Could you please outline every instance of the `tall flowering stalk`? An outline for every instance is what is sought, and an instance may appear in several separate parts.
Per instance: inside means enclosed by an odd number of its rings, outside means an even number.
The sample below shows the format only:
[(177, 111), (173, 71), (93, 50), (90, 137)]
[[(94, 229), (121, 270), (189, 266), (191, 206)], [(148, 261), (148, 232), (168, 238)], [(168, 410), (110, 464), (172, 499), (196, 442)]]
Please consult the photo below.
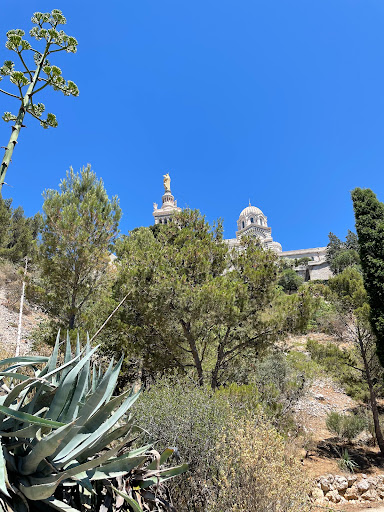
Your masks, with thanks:
[[(78, 96), (79, 92), (78, 88), (74, 82), (65, 80), (59, 67), (51, 64), (48, 58), (51, 54), (63, 51), (70, 53), (76, 53), (78, 44), (75, 38), (58, 29), (60, 25), (66, 24), (66, 19), (60, 10), (55, 9), (50, 13), (44, 13), (38, 12), (34, 13), (31, 20), (34, 25), (29, 34), (38, 41), (44, 41), (45, 45), (39, 50), (33, 48), (29, 41), (23, 39), (25, 32), (20, 29), (11, 30), (7, 32), (6, 48), (16, 53), (20, 62), (21, 71), (15, 70), (15, 63), (7, 59), (0, 68), (0, 81), (7, 76), (12, 84), (18, 88), (15, 94), (0, 88), (0, 92), (19, 100), (20, 106), (17, 116), (9, 112), (5, 112), (3, 116), (4, 121), (13, 123), (12, 131), (0, 168), (0, 195), (5, 178), (19, 134), (23, 125), (24, 117), (28, 113), (38, 120), (43, 128), (56, 127), (58, 123), (54, 114), (50, 113), (44, 119), (45, 104), (35, 102), (35, 95), (50, 85), (55, 90), (61, 91), (67, 96), (71, 95)], [(28, 60), (29, 55), (33, 56), (35, 69), (31, 69)]]

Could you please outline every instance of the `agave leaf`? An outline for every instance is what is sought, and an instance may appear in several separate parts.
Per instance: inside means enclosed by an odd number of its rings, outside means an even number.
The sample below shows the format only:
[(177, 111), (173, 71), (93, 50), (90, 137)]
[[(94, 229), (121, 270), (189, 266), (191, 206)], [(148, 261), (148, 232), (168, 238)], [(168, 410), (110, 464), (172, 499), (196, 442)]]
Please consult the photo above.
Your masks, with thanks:
[(76, 356), (80, 355), (81, 350), (80, 345), (79, 333), (77, 333), (76, 348), (75, 354)]
[[(127, 411), (133, 404), (137, 399), (141, 391), (140, 391), (133, 395), (134, 396), (129, 396), (117, 410), (105, 421), (94, 431), (91, 430), (91, 436), (85, 441), (76, 448), (68, 455), (59, 459), (60, 455), (59, 453), (55, 458), (54, 461), (59, 464), (62, 464), (81, 455), (82, 452), (88, 449), (94, 443), (103, 435), (111, 429)], [(112, 401), (107, 404), (108, 406)]]
[(65, 424), (59, 422), (37, 417), (38, 416), (33, 415), (23, 412), (14, 410), (8, 407), (0, 406), (0, 413), (2, 413), (25, 423), (35, 424), (42, 427), (57, 428), (64, 426)]
[(98, 346), (92, 350), (77, 363), (68, 373), (61, 382), (58, 388), (51, 405), (47, 416), (52, 420), (56, 420), (60, 414), (72, 389), (74, 385), (79, 372), (97, 349), (98, 349)]
[[(7, 396), (5, 401), (4, 402), (3, 406), (8, 406), (12, 404), (15, 399), (19, 397), (21, 391), (22, 391), (29, 386), (35, 383), (38, 380), (35, 378), (30, 378), (26, 380), (15, 386), (12, 390)], [(0, 418), (1, 420), (1, 415)]]
[(39, 376), (41, 377), (47, 374), (55, 369), (56, 367), (58, 355), (60, 342), (60, 330), (59, 328), (52, 354), (51, 355), (45, 368), (40, 372)]
[(35, 425), (31, 425), (27, 427), (22, 429), (11, 432), (6, 432), (0, 431), (0, 436), (3, 437), (15, 437), (19, 439), (23, 438), (27, 439), (28, 438), (34, 438), (36, 435), (36, 433), (40, 427), (40, 426)]
[(153, 476), (148, 478), (138, 479), (140, 478), (135, 479), (134, 484), (143, 489), (150, 487), (152, 485), (156, 485), (187, 471), (189, 467), (187, 463), (179, 466), (167, 469), (152, 472)]
[(85, 393), (86, 388), (86, 384), (88, 380), (89, 376), (90, 363), (88, 359), (86, 364), (79, 374), (78, 380), (75, 387), (74, 392), (63, 417), (58, 419), (60, 419), (63, 421), (71, 421), (75, 419), (79, 404)]
[(74, 423), (70, 423), (53, 431), (35, 444), (30, 452), (24, 457), (20, 459), (20, 472), (24, 475), (30, 475), (36, 471), (41, 461), (51, 455), (55, 451), (69, 431), (73, 428)]
[(118, 451), (122, 448), (127, 441), (125, 437), (116, 447), (97, 457), (87, 462), (70, 467), (69, 469), (65, 468), (64, 474), (66, 475), (66, 478), (73, 477), (80, 474), (84, 471), (88, 471), (94, 468), (103, 464), (111, 458), (115, 456)]
[(45, 356), (21, 356), (19, 357), (15, 357), (9, 358), (2, 360), (0, 360), (0, 366), (4, 366), (5, 365), (14, 363), (23, 365), (38, 364), (42, 363), (47, 362), (49, 358)]
[(8, 480), (6, 465), (6, 462), (4, 458), (3, 448), (1, 444), (1, 438), (0, 440), (0, 492), (1, 492), (7, 496), (10, 496), (8, 492), (7, 486)]
[(111, 484), (111, 488), (119, 495), (124, 498), (124, 499), (131, 507), (134, 512), (143, 512), (142, 508), (139, 505), (135, 500), (130, 497), (125, 493), (119, 490), (112, 485)]
[(30, 379), (30, 376), (14, 372), (13, 372), (3, 371), (5, 372), (0, 372), (0, 376), (3, 376), (8, 377), (11, 379), (22, 380), (26, 380)]
[(109, 365), (107, 370), (100, 384), (93, 394), (89, 397), (85, 403), (81, 408), (79, 412), (79, 416), (80, 416), (78, 424), (82, 425), (93, 415), (97, 412), (97, 411), (105, 401), (111, 389), (113, 393), (117, 380), (120, 371), (121, 365), (120, 360), (117, 364), (115, 368), (113, 368), (113, 359)]
[(51, 507), (60, 512), (80, 512), (80, 511), (57, 499), (52, 497), (49, 498), (41, 501), (47, 504)]
[(147, 470), (152, 470), (156, 469), (167, 461), (170, 456), (174, 453), (174, 449), (166, 448), (161, 454), (159, 460), (156, 459), (150, 463), (147, 467)]
[(67, 330), (66, 344), (66, 348), (64, 360), (66, 362), (68, 362), (73, 359), (72, 358), (71, 344), (70, 340), (69, 333)]
[(113, 430), (113, 431), (104, 436), (97, 442), (90, 447), (89, 450), (83, 451), (81, 455), (80, 460), (86, 460), (103, 449), (104, 449), (111, 443), (121, 437), (125, 436), (131, 430), (133, 421), (133, 419), (126, 424)]
[(63, 473), (55, 482), (51, 483), (43, 483), (39, 485), (31, 485), (27, 486), (22, 483), (19, 484), (19, 489), (26, 498), (33, 501), (48, 499), (52, 496), (60, 482), (64, 478)]
[[(111, 413), (124, 399), (128, 395), (132, 393), (130, 390), (110, 401), (100, 409), (96, 417), (91, 415), (102, 405), (105, 395), (108, 391), (108, 370), (105, 375), (106, 379), (101, 384), (93, 396), (92, 394), (81, 410), (80, 416), (75, 423), (79, 426), (84, 425), (84, 427), (81, 431), (81, 433), (76, 436), (69, 434), (65, 442), (66, 445), (60, 453), (55, 454), (54, 460), (57, 461), (61, 459), (72, 452), (80, 443), (84, 441), (84, 431), (92, 433), (99, 427), (101, 423), (105, 422)], [(69, 457), (66, 461), (71, 459)]]
[(129, 472), (134, 468), (138, 466), (147, 459), (146, 455), (142, 456), (126, 458), (118, 458), (98, 468), (94, 471), (93, 475), (90, 476), (91, 480), (99, 480), (105, 478), (113, 478), (119, 475), (123, 475)]

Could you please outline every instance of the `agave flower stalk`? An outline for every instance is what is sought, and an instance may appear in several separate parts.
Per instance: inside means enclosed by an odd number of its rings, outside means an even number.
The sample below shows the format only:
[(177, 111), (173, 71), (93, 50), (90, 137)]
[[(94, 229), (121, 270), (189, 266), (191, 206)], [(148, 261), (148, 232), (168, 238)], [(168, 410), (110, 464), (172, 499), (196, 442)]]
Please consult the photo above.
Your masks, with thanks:
[[(11, 83), (18, 88), (16, 94), (0, 89), (1, 92), (20, 101), (20, 106), (17, 116), (9, 112), (4, 112), (3, 119), (7, 122), (13, 122), (12, 131), (0, 168), (0, 195), (11, 159), (27, 112), (40, 121), (41, 125), (45, 128), (57, 126), (56, 116), (49, 112), (44, 120), (42, 116), (45, 110), (45, 106), (42, 102), (36, 104), (34, 96), (48, 86), (61, 91), (66, 95), (78, 96), (79, 92), (75, 83), (71, 81), (66, 81), (62, 76), (60, 68), (50, 64), (48, 58), (51, 54), (62, 51), (74, 54), (77, 50), (77, 42), (75, 38), (66, 34), (63, 30), (58, 30), (58, 26), (66, 23), (66, 19), (60, 10), (55, 9), (50, 13), (44, 13), (36, 12), (32, 17), (32, 22), (34, 26), (30, 31), (30, 36), (39, 41), (44, 40), (45, 44), (41, 51), (33, 48), (29, 41), (23, 38), (25, 33), (22, 29), (11, 30), (7, 32), (6, 48), (16, 53), (22, 67), (21, 71), (15, 70), (15, 65), (13, 61), (7, 59), (0, 68), (0, 81), (8, 75)], [(31, 69), (25, 52), (32, 52), (35, 65), (35, 69)]]

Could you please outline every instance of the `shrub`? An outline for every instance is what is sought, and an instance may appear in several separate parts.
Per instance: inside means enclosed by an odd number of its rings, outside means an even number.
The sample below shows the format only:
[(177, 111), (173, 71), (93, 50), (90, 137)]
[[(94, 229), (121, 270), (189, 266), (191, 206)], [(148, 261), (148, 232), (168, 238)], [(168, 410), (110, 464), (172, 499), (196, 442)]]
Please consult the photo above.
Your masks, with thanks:
[(207, 509), (212, 512), (294, 512), (311, 510), (308, 501), (308, 483), (303, 475), (302, 467), (292, 454), (288, 453), (282, 437), (278, 434), (276, 430), (265, 422), (256, 423), (252, 420), (245, 419), (237, 424), (237, 428), (230, 432), (225, 433), (217, 446), (217, 456), (220, 462), (219, 478), (217, 482), (219, 492), (215, 503)]
[[(213, 511), (218, 512), (231, 510), (225, 508), (226, 482), (224, 477), (229, 468), (230, 461), (229, 456), (230, 450), (235, 451), (235, 443), (231, 444), (231, 438), (241, 438), (245, 423), (249, 421), (248, 429), (253, 428), (253, 436), (259, 440), (266, 454), (273, 453), (272, 459), (276, 456), (282, 468), (280, 475), (276, 472), (272, 475), (270, 489), (274, 486), (283, 492), (282, 487), (275, 479), (289, 474), (292, 469), (285, 454), (283, 437), (279, 436), (266, 417), (260, 404), (259, 393), (255, 384), (245, 385), (232, 384), (215, 392), (207, 387), (198, 386), (187, 378), (182, 379), (171, 376), (164, 376), (155, 383), (150, 390), (144, 392), (141, 400), (134, 405), (139, 424), (148, 430), (147, 440), (157, 439), (158, 450), (168, 446), (177, 446), (180, 458), (188, 462), (190, 471), (168, 485), (177, 512), (189, 511), (201, 512)], [(228, 485), (233, 485), (232, 493), (236, 495), (242, 493), (240, 480), (232, 479)], [(277, 506), (278, 499), (271, 491), (270, 498), (274, 499), (272, 506)], [(292, 510), (282, 508), (269, 509), (271, 510)], [(257, 486), (252, 493), (259, 493)], [(270, 471), (263, 465), (263, 471)], [(269, 508), (260, 508), (265, 512)], [(250, 430), (246, 435), (251, 437)], [(305, 493), (300, 486), (300, 492)], [(242, 510), (254, 510), (246, 508)]]
[(356, 352), (352, 349), (341, 350), (338, 346), (333, 343), (329, 342), (325, 344), (320, 343), (314, 340), (308, 339), (306, 347), (312, 359), (337, 380), (344, 388), (346, 393), (354, 399), (366, 402), (369, 400), (369, 391), (367, 383), (362, 379), (359, 371), (352, 368), (347, 364), (356, 360)]
[(331, 433), (335, 434), (340, 438), (350, 441), (354, 438), (358, 436), (366, 427), (366, 421), (364, 417), (358, 415), (354, 415), (340, 414), (334, 411), (328, 414), (326, 420), (326, 424), (327, 428)]

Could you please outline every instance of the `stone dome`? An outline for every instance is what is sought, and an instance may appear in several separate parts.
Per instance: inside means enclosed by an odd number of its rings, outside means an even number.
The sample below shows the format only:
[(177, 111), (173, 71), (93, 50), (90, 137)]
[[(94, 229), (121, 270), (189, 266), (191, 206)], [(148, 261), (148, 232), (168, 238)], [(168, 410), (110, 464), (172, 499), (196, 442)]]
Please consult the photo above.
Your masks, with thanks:
[(240, 218), (242, 216), (247, 216), (252, 214), (257, 215), (263, 215), (263, 212), (258, 208), (254, 206), (250, 205), (248, 207), (244, 208), (240, 214)]

